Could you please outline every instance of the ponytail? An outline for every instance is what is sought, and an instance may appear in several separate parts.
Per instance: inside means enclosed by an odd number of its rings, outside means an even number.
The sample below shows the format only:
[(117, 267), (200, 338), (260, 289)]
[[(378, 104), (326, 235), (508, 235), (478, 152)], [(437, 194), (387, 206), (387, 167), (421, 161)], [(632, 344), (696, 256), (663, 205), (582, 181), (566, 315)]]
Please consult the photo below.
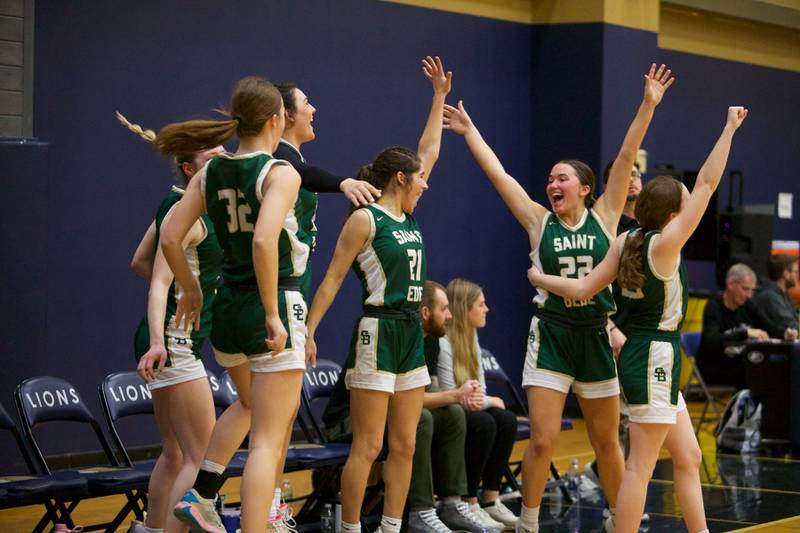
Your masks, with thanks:
[(118, 111), (116, 111), (116, 116), (120, 123), (126, 127), (130, 131), (134, 133), (151, 144), (155, 142), (157, 136), (154, 130), (144, 129), (140, 125), (131, 123), (127, 118)]
[(154, 142), (155, 148), (165, 155), (174, 155), (199, 152), (222, 145), (233, 137), (237, 132), (239, 120), (235, 119), (223, 120), (225, 121), (205, 120), (191, 120), (183, 122), (169, 124), (160, 130)]
[(644, 241), (644, 232), (640, 229), (636, 229), (629, 232), (625, 240), (621, 256), (617, 281), (622, 288), (633, 291), (642, 288), (645, 278), (643, 269), (642, 252)]

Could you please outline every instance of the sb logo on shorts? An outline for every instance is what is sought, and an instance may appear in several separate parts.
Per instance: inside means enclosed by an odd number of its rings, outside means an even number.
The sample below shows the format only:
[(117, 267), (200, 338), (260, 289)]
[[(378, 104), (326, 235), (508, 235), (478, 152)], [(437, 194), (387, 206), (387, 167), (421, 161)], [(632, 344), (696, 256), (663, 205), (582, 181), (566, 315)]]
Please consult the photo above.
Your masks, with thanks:
[(297, 321), (303, 321), (304, 319), (304, 310), (302, 305), (298, 303), (292, 305), (292, 311), (294, 316)]
[(362, 330), (360, 333), (361, 344), (364, 345), (369, 345), (371, 342), (371, 336), (368, 330)]
[(667, 375), (665, 371), (662, 367), (657, 367), (655, 370), (655, 377), (657, 381), (662, 382), (666, 382), (667, 380)]

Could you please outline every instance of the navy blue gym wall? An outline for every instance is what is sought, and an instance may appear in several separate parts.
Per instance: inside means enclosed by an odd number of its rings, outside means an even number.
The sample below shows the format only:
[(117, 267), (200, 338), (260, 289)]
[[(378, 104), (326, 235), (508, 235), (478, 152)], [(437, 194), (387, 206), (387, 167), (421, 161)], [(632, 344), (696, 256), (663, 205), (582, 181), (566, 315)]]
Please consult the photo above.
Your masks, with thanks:
[[(147, 285), (129, 270), (130, 256), (172, 182), (170, 165), (142, 141), (117, 124), (113, 112), (118, 109), (134, 121), (155, 129), (170, 121), (211, 114), (210, 109), (226, 104), (234, 80), (250, 74), (298, 82), (318, 109), (314, 124), (318, 138), (303, 149), (310, 162), (343, 174), (353, 174), (388, 144), (416, 145), (432, 101), (430, 83), (421, 75), (420, 60), (425, 54), (440, 54), (455, 75), (451, 103), (462, 97), (512, 172), (524, 179), (528, 171), (530, 26), (370, 1), (243, 2), (237, 12), (208, 1), (181, 11), (179, 2), (137, 3), (44, 0), (37, 2), (36, 29), (35, 133), (48, 149), (3, 148), (3, 161), (12, 162), (13, 178), (2, 220), (6, 244), (2, 258), (7, 277), (2, 290), (5, 313), (15, 316), (2, 337), (2, 356), (16, 364), (4, 366), (0, 397), (8, 406), (14, 385), (30, 375), (53, 374), (70, 380), (99, 415), (95, 389), (108, 372), (134, 368), (131, 336), (145, 309)], [(446, 131), (441, 157), (417, 212), (427, 240), (429, 277), (444, 283), (460, 275), (484, 285), (492, 315), (481, 340), (519, 375), (532, 294), (525, 277), (528, 249), (524, 235), (472, 160), (461, 138)], [(319, 330), (320, 356), (342, 361), (359, 308), (359, 289), (352, 275)], [(329, 261), (347, 206), (343, 198), (324, 194), (319, 206), (319, 247), (313, 258), (318, 283)], [(53, 446), (54, 453), (89, 446), (90, 440), (74, 434)], [(138, 445), (147, 439), (131, 437), (127, 442)]]
[[(5, 279), (0, 292), (5, 326), (0, 344), (4, 360), (0, 399), (8, 408), (14, 386), (26, 377), (50, 373), (71, 380), (97, 415), (96, 388), (105, 374), (133, 367), (132, 335), (145, 307), (147, 286), (127, 268), (134, 249), (173, 180), (169, 163), (114, 121), (116, 108), (134, 121), (156, 129), (167, 122), (211, 114), (211, 109), (225, 104), (234, 80), (250, 74), (298, 82), (318, 109), (314, 123), (318, 139), (302, 148), (309, 161), (336, 172), (351, 175), (387, 144), (415, 145), (427, 114), (431, 93), (418, 61), (426, 53), (440, 54), (455, 76), (451, 104), (460, 98), (509, 171), (542, 203), (547, 172), (559, 157), (581, 157), (598, 170), (614, 155), (641, 98), (642, 76), (652, 58), (670, 62), (679, 80), (659, 109), (646, 143), (651, 163), (670, 162), (680, 169), (698, 168), (722, 127), (725, 107), (733, 103), (749, 104), (752, 114), (734, 143), (731, 167), (745, 171), (747, 203), (772, 202), (780, 189), (798, 194), (792, 149), (798, 144), (798, 109), (789, 99), (800, 92), (800, 74), (656, 49), (654, 33), (600, 24), (528, 26), (368, 0), (243, 1), (235, 12), (214, 2), (196, 2), (186, 11), (178, 1), (133, 3), (39, 0), (36, 13), (35, 134), (47, 147), (0, 145), (5, 202), (0, 221), (4, 239), (1, 263)], [(514, 380), (520, 376), (533, 293), (525, 278), (529, 252), (527, 237), (473, 161), (461, 138), (445, 131), (441, 157), (417, 212), (427, 240), (429, 278), (445, 283), (459, 275), (483, 284), (491, 311), (480, 341), (497, 355)], [(359, 305), (359, 288), (351, 275), (319, 331), (320, 356), (342, 361)], [(347, 205), (338, 195), (322, 195), (319, 213), (319, 247), (313, 258), (316, 283), (325, 272)], [(71, 433), (50, 451), (92, 447), (89, 440)], [(776, 223), (776, 238), (794, 238), (800, 228), (795, 219)], [(2, 452), (1, 469), (17, 455)], [(128, 443), (146, 443), (151, 433)]]

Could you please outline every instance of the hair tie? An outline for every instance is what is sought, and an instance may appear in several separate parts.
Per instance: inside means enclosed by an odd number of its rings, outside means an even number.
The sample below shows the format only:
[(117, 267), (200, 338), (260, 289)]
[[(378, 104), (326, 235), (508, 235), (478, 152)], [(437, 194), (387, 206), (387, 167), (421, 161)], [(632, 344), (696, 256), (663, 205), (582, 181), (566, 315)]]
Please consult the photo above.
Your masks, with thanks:
[(237, 115), (231, 115), (231, 119), (237, 122), (237, 123), (241, 123), (242, 121), (241, 117)]

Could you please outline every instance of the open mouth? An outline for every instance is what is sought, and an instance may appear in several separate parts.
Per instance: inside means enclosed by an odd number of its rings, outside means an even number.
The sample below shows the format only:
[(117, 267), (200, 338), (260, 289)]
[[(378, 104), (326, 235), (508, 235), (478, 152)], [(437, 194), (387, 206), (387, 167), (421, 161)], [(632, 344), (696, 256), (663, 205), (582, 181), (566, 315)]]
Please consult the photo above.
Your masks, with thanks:
[(550, 200), (553, 207), (554, 208), (560, 207), (564, 202), (564, 194), (558, 191), (554, 191), (550, 196)]

